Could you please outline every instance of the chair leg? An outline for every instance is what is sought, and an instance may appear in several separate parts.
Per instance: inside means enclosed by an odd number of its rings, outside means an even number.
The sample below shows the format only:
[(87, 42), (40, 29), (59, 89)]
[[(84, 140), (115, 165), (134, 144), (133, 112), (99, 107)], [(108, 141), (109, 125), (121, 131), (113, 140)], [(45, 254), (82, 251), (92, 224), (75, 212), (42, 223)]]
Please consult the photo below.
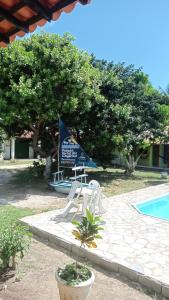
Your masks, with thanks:
[(88, 205), (89, 199), (89, 195), (87, 194), (85, 194), (83, 198), (83, 202), (82, 209), (83, 216), (86, 216), (86, 210)]
[(73, 220), (80, 210), (80, 205), (76, 205), (77, 209), (77, 210), (73, 216), (71, 220), (72, 222)]
[(77, 207), (77, 206), (74, 202), (70, 201), (65, 208), (62, 214), (63, 217), (66, 217), (69, 212), (73, 207)]
[(99, 213), (100, 215), (105, 213), (106, 211), (103, 206), (101, 201), (100, 200), (98, 205), (99, 209)]
[(105, 208), (104, 208), (102, 203), (102, 199), (106, 197), (102, 194), (101, 194), (98, 200), (98, 204), (99, 212), (100, 215), (105, 213), (106, 212)]

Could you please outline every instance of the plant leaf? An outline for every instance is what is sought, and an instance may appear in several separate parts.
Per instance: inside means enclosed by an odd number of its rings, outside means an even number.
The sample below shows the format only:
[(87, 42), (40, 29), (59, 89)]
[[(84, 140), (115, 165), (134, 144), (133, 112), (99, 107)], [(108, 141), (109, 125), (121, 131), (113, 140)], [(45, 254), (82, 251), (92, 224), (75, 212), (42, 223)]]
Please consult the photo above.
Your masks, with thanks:
[(75, 230), (73, 230), (72, 233), (75, 237), (76, 239), (81, 240), (81, 235), (79, 231)]
[(98, 234), (99, 235), (95, 235), (95, 238), (98, 239), (102, 239), (102, 236)]
[(72, 222), (73, 225), (77, 226), (81, 225), (80, 224), (78, 221), (74, 220)]
[(92, 241), (85, 244), (89, 247), (87, 248), (97, 248), (97, 244), (93, 241), (92, 243)]
[(91, 224), (93, 221), (93, 216), (89, 209), (86, 209), (86, 215), (87, 219)]

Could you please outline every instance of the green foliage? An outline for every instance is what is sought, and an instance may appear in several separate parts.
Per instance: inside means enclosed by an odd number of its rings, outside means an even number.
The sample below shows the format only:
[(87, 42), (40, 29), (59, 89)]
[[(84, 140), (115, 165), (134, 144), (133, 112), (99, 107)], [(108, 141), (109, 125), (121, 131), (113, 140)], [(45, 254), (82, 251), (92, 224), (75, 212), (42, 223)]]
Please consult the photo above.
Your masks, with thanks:
[(86, 246), (89, 248), (96, 248), (97, 246), (95, 239), (99, 239), (103, 238), (99, 235), (99, 231), (104, 229), (99, 225), (102, 219), (98, 216), (95, 217), (87, 208), (86, 213), (86, 217), (84, 217), (83, 216), (82, 221), (78, 222), (79, 221), (73, 221), (72, 223), (76, 226), (76, 230), (73, 230), (72, 233), (74, 235), (76, 240), (80, 241), (81, 245), (82, 246)]
[(21, 226), (18, 222), (18, 218), (19, 219), (25, 216), (30, 215), (34, 213), (34, 211), (30, 209), (19, 209), (14, 207), (10, 205), (2, 205), (4, 206), (0, 206), (0, 268), (5, 268), (9, 266), (11, 263), (11, 266), (15, 268), (16, 260), (15, 262), (16, 256), (18, 256), (23, 257), (26, 250), (28, 249), (30, 241), (31, 235), (27, 228), (25, 226)]
[(10, 261), (12, 266), (14, 269), (16, 266), (16, 256), (19, 255), (21, 259), (23, 258), (26, 250), (28, 249), (30, 242), (31, 235), (27, 228), (18, 224), (14, 223), (8, 224), (6, 227), (5, 225), (1, 225), (0, 230), (0, 267), (5, 268), (10, 266)]
[(45, 164), (43, 160), (38, 160), (40, 161), (35, 161), (33, 162), (33, 166), (30, 166), (29, 168), (29, 172), (32, 173), (32, 177), (44, 178), (43, 177), (45, 168)]
[(169, 101), (168, 104), (159, 104), (159, 110), (163, 118), (164, 127), (162, 139), (166, 141), (169, 141)]
[(23, 217), (34, 214), (35, 213), (34, 210), (27, 208), (23, 209), (21, 208), (17, 208), (13, 206), (9, 205), (0, 205), (0, 228), (2, 228), (4, 226), (8, 226), (12, 223), (18, 222), (17, 221), (17, 220)]
[(155, 89), (151, 84), (147, 75), (144, 74), (141, 69), (135, 69), (133, 65), (126, 66), (123, 64), (116, 64), (98, 60), (93, 58), (93, 66), (100, 70), (102, 83), (100, 89), (105, 101), (97, 105), (93, 101), (93, 107), (82, 123), (81, 128), (84, 133), (82, 137), (82, 143), (87, 144), (90, 154), (100, 161), (102, 166), (105, 163), (111, 162), (113, 153), (116, 150), (122, 153), (126, 160), (126, 168), (133, 167), (129, 170), (133, 171), (137, 162), (136, 150), (142, 149), (149, 141), (149, 145), (158, 138), (163, 135), (164, 127), (164, 119), (158, 105), (164, 102), (164, 95)]
[(88, 268), (83, 265), (79, 264), (75, 262), (75, 263), (70, 264), (65, 266), (65, 268), (58, 268), (58, 275), (59, 275), (61, 279), (65, 280), (67, 285), (73, 286), (77, 285), (82, 282), (87, 281), (91, 276), (91, 272)]
[(57, 123), (58, 115), (63, 118), (66, 124), (73, 129), (77, 139), (88, 153), (103, 165), (111, 162), (113, 153), (117, 149), (122, 152), (126, 160), (126, 167), (133, 165), (130, 169), (134, 169), (137, 162), (136, 154), (140, 148), (142, 149), (147, 142), (152, 143), (158, 138), (163, 138), (164, 128), (168, 121), (168, 113), (169, 95), (156, 90), (151, 84), (147, 75), (143, 73), (141, 69), (137, 69), (132, 65), (127, 66), (123, 63), (116, 64), (102, 60), (98, 60), (77, 48), (73, 43), (73, 38), (67, 34), (62, 37), (57, 34), (44, 34), (33, 35), (29, 38), (13, 42), (9, 47), (0, 49), (0, 120), (4, 120), (0, 125), (9, 136), (22, 133), (25, 129), (33, 131), (33, 149), (43, 157), (51, 156), (56, 159), (57, 153), (58, 127)]
[(0, 116), (3, 120), (3, 125), (8, 135), (20, 134), (25, 130), (30, 130), (34, 132), (33, 141), (32, 145), (35, 151), (43, 157), (56, 155), (57, 150), (56, 143), (58, 129), (56, 125), (58, 118), (58, 114), (65, 117), (73, 114), (80, 115), (81, 111), (86, 112), (91, 108), (91, 102), (96, 97), (102, 99), (99, 92), (100, 76), (99, 71), (90, 64), (90, 57), (86, 52), (78, 50), (76, 46), (72, 43), (73, 39), (70, 35), (66, 34), (62, 37), (55, 34), (40, 33), (42, 34), (35, 34), (28, 38), (14, 42), (8, 47), (4, 49), (0, 48)]

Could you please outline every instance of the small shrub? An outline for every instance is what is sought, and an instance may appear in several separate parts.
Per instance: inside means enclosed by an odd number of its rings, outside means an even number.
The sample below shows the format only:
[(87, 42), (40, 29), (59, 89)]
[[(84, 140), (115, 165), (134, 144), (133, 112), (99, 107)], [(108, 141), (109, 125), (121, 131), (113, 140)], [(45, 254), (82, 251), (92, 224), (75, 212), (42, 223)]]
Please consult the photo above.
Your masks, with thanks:
[(43, 178), (43, 176), (45, 169), (45, 164), (43, 160), (38, 160), (40, 161), (34, 161), (33, 163), (33, 167), (30, 167), (30, 168), (32, 171), (32, 173), (34, 177)]
[(75, 239), (80, 241), (82, 247), (88, 246), (86, 247), (90, 248), (97, 248), (97, 243), (96, 245), (95, 239), (101, 239), (102, 237), (98, 234), (100, 230), (102, 230), (104, 229), (100, 226), (101, 218), (98, 216), (95, 217), (87, 208), (86, 213), (86, 217), (83, 217), (81, 222), (75, 221), (71, 222), (76, 226), (76, 230), (73, 230), (72, 233), (75, 237)]
[(91, 271), (85, 266), (81, 264), (74, 262), (74, 263), (67, 265), (66, 265), (64, 269), (60, 268), (58, 270), (58, 274), (60, 277), (62, 279), (66, 281), (67, 285), (74, 286), (89, 279), (91, 276)]
[(9, 267), (11, 262), (11, 264), (12, 268), (16, 269), (16, 256), (19, 255), (21, 259), (23, 258), (25, 253), (29, 246), (31, 237), (31, 234), (25, 226), (20, 225), (16, 223), (12, 223), (5, 226), (1, 226), (0, 231), (0, 264), (1, 268), (5, 268)]
[(27, 170), (27, 175), (30, 179), (34, 179), (35, 177), (39, 178), (43, 178), (44, 174), (45, 166), (45, 164), (43, 160), (38, 160), (40, 161), (35, 161), (33, 162), (33, 166), (30, 166)]

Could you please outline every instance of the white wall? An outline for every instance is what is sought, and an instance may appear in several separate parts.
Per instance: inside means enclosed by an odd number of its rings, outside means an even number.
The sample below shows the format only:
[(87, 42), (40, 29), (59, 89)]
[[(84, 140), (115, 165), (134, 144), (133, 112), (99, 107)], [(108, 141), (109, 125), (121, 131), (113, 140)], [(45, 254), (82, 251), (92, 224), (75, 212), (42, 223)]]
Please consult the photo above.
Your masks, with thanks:
[(0, 160), (3, 160), (4, 150), (4, 143), (0, 143)]
[(33, 159), (34, 157), (34, 152), (32, 147), (30, 145), (29, 148), (29, 159)]
[(11, 149), (10, 140), (8, 140), (4, 142), (4, 156), (3, 154), (4, 158), (5, 159), (10, 159), (11, 157)]

